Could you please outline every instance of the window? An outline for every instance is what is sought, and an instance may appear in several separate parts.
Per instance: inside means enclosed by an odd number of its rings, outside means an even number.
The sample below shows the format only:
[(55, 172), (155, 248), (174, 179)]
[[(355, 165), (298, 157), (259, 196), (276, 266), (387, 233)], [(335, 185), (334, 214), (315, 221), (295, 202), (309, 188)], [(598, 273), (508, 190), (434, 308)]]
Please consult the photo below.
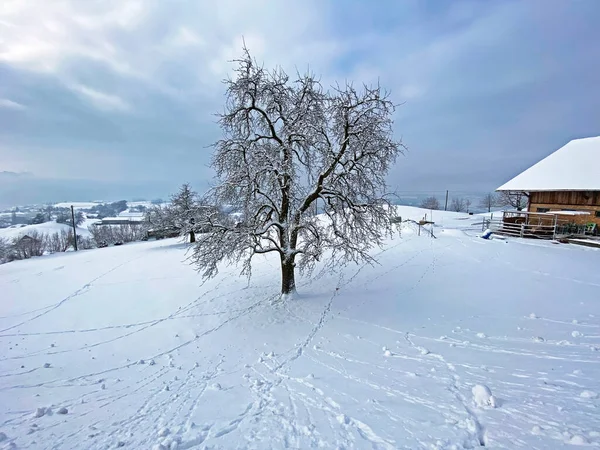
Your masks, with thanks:
[(542, 208), (538, 207), (537, 210), (537, 212), (542, 213), (548, 212), (551, 210), (548, 208)]
[(600, 218), (600, 211), (595, 211), (595, 217)]

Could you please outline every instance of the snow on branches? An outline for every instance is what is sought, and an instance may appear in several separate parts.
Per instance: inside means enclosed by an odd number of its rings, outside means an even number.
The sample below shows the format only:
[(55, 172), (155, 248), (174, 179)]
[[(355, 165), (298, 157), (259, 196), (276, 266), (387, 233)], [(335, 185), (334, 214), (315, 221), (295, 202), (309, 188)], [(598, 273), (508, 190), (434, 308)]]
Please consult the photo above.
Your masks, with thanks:
[[(234, 77), (225, 82), (227, 87), (224, 112), (218, 116), (223, 138), (214, 144), (212, 166), (217, 174), (217, 183), (205, 199), (214, 205), (227, 205), (239, 214), (240, 220), (211, 222), (211, 231), (198, 240), (192, 258), (205, 277), (215, 276), (220, 261), (243, 262), (243, 273), (250, 275), (252, 258), (255, 254), (278, 253), (281, 262), (282, 294), (295, 292), (295, 268), (310, 271), (327, 250), (332, 264), (373, 260), (368, 252), (374, 246), (380, 245), (385, 235), (392, 232), (390, 221), (391, 210), (386, 199), (386, 175), (404, 146), (393, 138), (392, 125), (395, 106), (380, 86), (358, 88), (348, 83), (325, 89), (311, 73), (291, 78), (280, 68), (270, 71), (259, 65), (245, 49), (245, 54), (237, 63)], [(324, 216), (316, 216), (317, 204)]]

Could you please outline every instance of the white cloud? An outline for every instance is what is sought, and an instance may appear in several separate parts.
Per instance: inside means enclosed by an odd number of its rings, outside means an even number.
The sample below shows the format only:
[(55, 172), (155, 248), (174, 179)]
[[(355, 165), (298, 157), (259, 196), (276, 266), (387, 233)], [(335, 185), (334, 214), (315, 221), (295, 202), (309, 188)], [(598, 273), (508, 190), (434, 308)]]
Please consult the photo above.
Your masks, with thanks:
[(118, 96), (101, 92), (80, 84), (68, 86), (74, 91), (84, 98), (88, 100), (98, 109), (111, 111), (126, 111), (131, 109), (130, 105)]
[(7, 99), (0, 98), (0, 108), (12, 109), (17, 110), (23, 110), (27, 108), (23, 105), (17, 102)]
[[(0, 22), (11, 24), (16, 31), (4, 35), (0, 41), (0, 62), (33, 71), (52, 73), (65, 82), (64, 70), (68, 70), (69, 60), (76, 60), (78, 66), (86, 59), (101, 63), (122, 76), (136, 79), (150, 88), (169, 94), (179, 90), (179, 86), (172, 86), (173, 80), (160, 78), (166, 67), (183, 67), (189, 72), (201, 74), (198, 78), (198, 87), (209, 93), (220, 83), (223, 74), (231, 70), (229, 60), (240, 55), (243, 36), (254, 55), (268, 65), (281, 64), (293, 70), (295, 64), (304, 65), (311, 63), (319, 73), (327, 71), (327, 67), (334, 62), (332, 50), (339, 48), (327, 26), (329, 19), (327, 8), (314, 0), (293, 4), (257, 0), (245, 2), (225, 0), (216, 4), (207, 0), (183, 3), (177, 9), (162, 2), (108, 0), (101, 2), (26, 0), (5, 0), (0, 13)], [(294, 20), (280, 20), (292, 16)]]
[(202, 46), (206, 45), (206, 41), (197, 33), (189, 29), (188, 27), (182, 26), (176, 32), (171, 39), (170, 42), (171, 45), (177, 47), (185, 47)]

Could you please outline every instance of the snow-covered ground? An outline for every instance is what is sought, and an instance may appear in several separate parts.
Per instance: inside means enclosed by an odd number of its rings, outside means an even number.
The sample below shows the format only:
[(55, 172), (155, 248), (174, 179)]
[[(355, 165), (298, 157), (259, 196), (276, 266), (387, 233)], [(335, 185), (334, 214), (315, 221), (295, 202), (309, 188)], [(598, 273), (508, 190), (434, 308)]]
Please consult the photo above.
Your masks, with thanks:
[[(258, 259), (251, 284), (237, 276), (238, 268), (224, 268), (217, 278), (204, 283), (186, 262), (186, 246), (173, 239), (42, 257), (0, 265), (0, 447), (37, 449), (312, 448), (472, 448), (476, 447), (541, 449), (600, 444), (600, 250), (528, 240), (486, 240), (476, 237), (481, 217), (435, 212), (436, 240), (408, 225), (377, 254), (380, 266), (353, 266), (299, 280), (300, 299), (275, 303), (279, 284), (275, 259)], [(402, 218), (420, 219), (426, 211), (401, 207)]]

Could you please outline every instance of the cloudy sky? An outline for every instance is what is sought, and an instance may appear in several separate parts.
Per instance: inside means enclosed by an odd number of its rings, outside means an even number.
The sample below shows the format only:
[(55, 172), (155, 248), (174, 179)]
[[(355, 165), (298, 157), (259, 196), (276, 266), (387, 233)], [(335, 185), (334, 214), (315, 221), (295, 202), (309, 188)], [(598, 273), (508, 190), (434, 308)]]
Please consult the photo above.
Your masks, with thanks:
[[(480, 1), (471, 0), (335, 1), (221, 0), (217, 2), (176, 0), (3, 0), (0, 9), (0, 176), (4, 180), (0, 203), (23, 201), (22, 178), (39, 191), (33, 196), (53, 195), (76, 200), (114, 196), (164, 195), (186, 180), (201, 190), (211, 179), (209, 145), (220, 136), (214, 115), (223, 106), (223, 80), (232, 70), (231, 59), (241, 54), (242, 37), (254, 56), (269, 66), (278, 64), (289, 70), (312, 68), (326, 83), (335, 80), (380, 81), (402, 105), (397, 113), (395, 130), (410, 149), (390, 175), (390, 184), (400, 190), (491, 190), (571, 139), (600, 134), (600, 0)], [(64, 186), (71, 186), (73, 195), (64, 192)]]

